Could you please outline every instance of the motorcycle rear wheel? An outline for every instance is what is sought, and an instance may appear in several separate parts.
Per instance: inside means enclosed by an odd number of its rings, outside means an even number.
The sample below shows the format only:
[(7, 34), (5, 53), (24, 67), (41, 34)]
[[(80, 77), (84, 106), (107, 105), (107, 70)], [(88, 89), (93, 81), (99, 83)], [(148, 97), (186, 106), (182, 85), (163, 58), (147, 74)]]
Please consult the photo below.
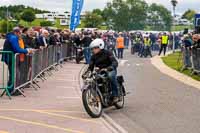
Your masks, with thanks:
[(95, 97), (92, 93), (90, 89), (85, 90), (82, 94), (82, 98), (84, 107), (87, 113), (93, 118), (97, 118), (101, 117), (103, 109), (102, 102), (101, 104), (101, 99), (99, 94), (98, 92), (96, 96)]
[(118, 102), (113, 105), (117, 108), (115, 109), (120, 109), (124, 108), (125, 102), (125, 96), (123, 91), (124, 87), (123, 85), (121, 86), (119, 92), (120, 90), (119, 102)]
[(124, 96), (120, 96), (119, 99), (120, 97), (120, 101), (114, 104), (114, 105), (116, 109), (120, 109), (124, 108), (125, 100)]

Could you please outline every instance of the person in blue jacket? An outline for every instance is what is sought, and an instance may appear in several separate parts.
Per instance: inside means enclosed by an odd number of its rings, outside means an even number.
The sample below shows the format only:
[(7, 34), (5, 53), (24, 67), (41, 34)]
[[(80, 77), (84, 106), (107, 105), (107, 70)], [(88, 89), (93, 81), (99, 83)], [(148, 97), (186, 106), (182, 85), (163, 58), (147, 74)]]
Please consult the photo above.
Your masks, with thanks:
[[(9, 33), (6, 35), (6, 39), (4, 43), (3, 50), (4, 51), (10, 51), (14, 53), (12, 54), (21, 53), (25, 54), (32, 53), (32, 50), (24, 49), (20, 48), (19, 43), (19, 37), (21, 36), (21, 32), (20, 28), (16, 27), (13, 30), (13, 32)], [(9, 76), (8, 83), (9, 91), (11, 95), (16, 95), (16, 93), (14, 91), (14, 87), (12, 81), (12, 73), (13, 75), (12, 66), (13, 64), (12, 60), (12, 56), (9, 54), (4, 53), (2, 56), (2, 61), (6, 63), (5, 64), (8, 66)]]

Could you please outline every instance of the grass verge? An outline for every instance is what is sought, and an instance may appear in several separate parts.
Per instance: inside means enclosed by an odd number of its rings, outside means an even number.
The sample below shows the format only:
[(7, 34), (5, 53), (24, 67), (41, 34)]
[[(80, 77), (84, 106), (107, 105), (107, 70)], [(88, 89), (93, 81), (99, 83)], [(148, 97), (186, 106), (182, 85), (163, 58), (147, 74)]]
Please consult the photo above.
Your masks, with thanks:
[(200, 81), (200, 76), (198, 75), (191, 75), (191, 70), (189, 70), (181, 71), (182, 67), (183, 67), (183, 63), (181, 54), (180, 52), (176, 52), (176, 53), (171, 54), (165, 57), (162, 57), (163, 62), (168, 66), (173, 69), (188, 76), (189, 76), (198, 81)]

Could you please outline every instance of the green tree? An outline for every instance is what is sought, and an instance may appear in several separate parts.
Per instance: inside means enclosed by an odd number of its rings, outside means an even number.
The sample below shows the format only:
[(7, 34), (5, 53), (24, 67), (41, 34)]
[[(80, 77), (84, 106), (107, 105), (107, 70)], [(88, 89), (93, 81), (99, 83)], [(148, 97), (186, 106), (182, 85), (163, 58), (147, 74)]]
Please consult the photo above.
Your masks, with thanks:
[(86, 12), (85, 18), (81, 21), (84, 23), (84, 27), (91, 28), (99, 28), (102, 24), (103, 20), (102, 16), (97, 14), (97, 13), (90, 12)]
[(52, 26), (53, 25), (52, 22), (48, 21), (42, 21), (41, 23), (40, 21), (40, 26), (45, 27)]
[(8, 10), (11, 17), (15, 19), (19, 19), (19, 14), (21, 14), (25, 11), (23, 10), (30, 10), (34, 12), (35, 14), (42, 13), (46, 13), (49, 11), (39, 10), (41, 9), (33, 8), (28, 6), (20, 5), (11, 5), (7, 7), (5, 6), (1, 6), (0, 9), (0, 17), (4, 19), (6, 18), (6, 12), (8, 7)]
[(195, 13), (196, 15), (196, 11), (194, 10), (188, 9), (182, 16), (182, 18), (188, 19), (188, 20), (192, 21), (194, 18)]
[(145, 28), (145, 23), (147, 16), (147, 7), (148, 7), (147, 3), (143, 0), (113, 0), (112, 2), (108, 3), (102, 14), (103, 18), (107, 21), (107, 25), (112, 28), (119, 31), (128, 30), (141, 30)]
[(161, 5), (159, 5), (155, 3), (154, 3), (150, 5), (148, 9), (148, 25), (151, 26), (152, 30), (165, 30), (169, 31), (171, 30), (172, 22), (173, 19), (172, 18), (171, 12), (168, 9)]
[(102, 10), (100, 9), (94, 9), (92, 12), (92, 13), (97, 14), (102, 16)]
[(30, 23), (34, 21), (36, 17), (35, 18), (35, 13), (29, 9), (28, 9), (24, 11), (21, 16), (21, 19), (29, 23)]
[[(9, 31), (8, 32), (12, 31), (12, 30), (14, 26), (12, 23), (8, 22), (5, 20), (1, 22), (0, 25), (0, 33), (7, 33), (7, 30)], [(8, 29), (7, 29), (7, 28), (8, 28)]]

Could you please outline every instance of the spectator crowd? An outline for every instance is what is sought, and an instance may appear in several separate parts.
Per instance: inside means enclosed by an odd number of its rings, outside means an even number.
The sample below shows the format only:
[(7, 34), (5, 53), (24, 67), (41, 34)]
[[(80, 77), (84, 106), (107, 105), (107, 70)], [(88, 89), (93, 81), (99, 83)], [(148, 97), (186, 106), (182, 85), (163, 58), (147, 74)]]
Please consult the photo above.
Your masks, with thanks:
[[(119, 32), (111, 31), (87, 30), (83, 30), (75, 32), (71, 32), (67, 30), (44, 28), (28, 28), (21, 26), (14, 28), (12, 32), (5, 35), (1, 35), (1, 38), (5, 38), (5, 42), (4, 44), (3, 51), (11, 51), (15, 54), (20, 52), (20, 61), (24, 61), (24, 54), (30, 54), (34, 53), (34, 51), (47, 48), (50, 46), (62, 45), (64, 43), (68, 42), (68, 44), (75, 48), (79, 46), (83, 48), (83, 52), (85, 59), (86, 64), (90, 63), (91, 54), (90, 47), (91, 42), (97, 38), (101, 38), (105, 43), (105, 48), (111, 52), (119, 59), (124, 59), (124, 49), (128, 49), (130, 47), (129, 44), (131, 45), (131, 53), (133, 54), (138, 53), (138, 57), (148, 57), (148, 56), (152, 57), (152, 51), (159, 51), (159, 56), (163, 52), (165, 56), (167, 49), (176, 49), (184, 46), (186, 52), (185, 57), (186, 63), (186, 67), (191, 66), (190, 57), (191, 55), (190, 50), (196, 48), (200, 48), (200, 35), (194, 35), (193, 33), (175, 34), (164, 32), (157, 33), (145, 32), (147, 33), (137, 31), (133, 32)], [(9, 75), (11, 75), (12, 75), (11, 70), (11, 60), (6, 55), (2, 56), (2, 61), (6, 63), (8, 67), (9, 71)], [(13, 88), (9, 90), (11, 94), (16, 95)], [(12, 83), (11, 76), (9, 78), (8, 85)], [(71, 52), (76, 53), (76, 52), (73, 48)], [(173, 45), (173, 40), (175, 40), (175, 45)]]

